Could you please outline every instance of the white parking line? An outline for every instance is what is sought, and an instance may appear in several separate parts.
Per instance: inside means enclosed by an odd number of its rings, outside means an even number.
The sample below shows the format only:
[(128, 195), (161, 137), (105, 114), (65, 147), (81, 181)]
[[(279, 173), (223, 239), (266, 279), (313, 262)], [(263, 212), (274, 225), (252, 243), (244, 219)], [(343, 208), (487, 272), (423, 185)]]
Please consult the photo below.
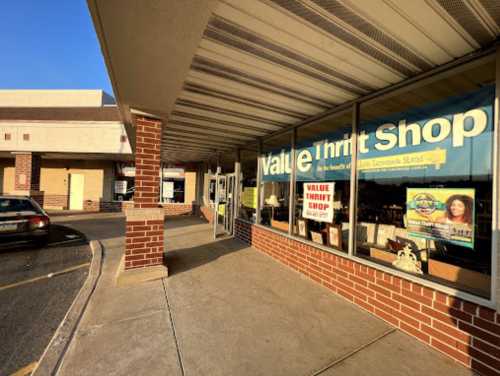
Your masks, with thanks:
[(86, 267), (90, 265), (90, 262), (82, 264), (81, 264), (61, 270), (37, 277), (14, 283), (2, 286), (0, 286), (0, 291), (2, 291), (11, 288), (35, 282), (41, 280), (50, 278), (63, 274), (77, 270), (81, 268)]

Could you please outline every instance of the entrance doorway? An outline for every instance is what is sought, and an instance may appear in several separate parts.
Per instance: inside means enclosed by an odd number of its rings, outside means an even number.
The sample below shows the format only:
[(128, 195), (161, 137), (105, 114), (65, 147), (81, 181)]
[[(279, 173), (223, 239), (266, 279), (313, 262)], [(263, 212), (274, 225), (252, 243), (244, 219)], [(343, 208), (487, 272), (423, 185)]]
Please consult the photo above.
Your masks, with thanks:
[(69, 181), (69, 210), (83, 210), (84, 185), (84, 174), (70, 174)]
[(216, 183), (214, 209), (215, 214), (214, 217), (214, 237), (218, 237), (217, 236), (221, 230), (224, 234), (233, 236), (234, 218), (235, 188), (235, 173), (222, 175), (216, 174)]

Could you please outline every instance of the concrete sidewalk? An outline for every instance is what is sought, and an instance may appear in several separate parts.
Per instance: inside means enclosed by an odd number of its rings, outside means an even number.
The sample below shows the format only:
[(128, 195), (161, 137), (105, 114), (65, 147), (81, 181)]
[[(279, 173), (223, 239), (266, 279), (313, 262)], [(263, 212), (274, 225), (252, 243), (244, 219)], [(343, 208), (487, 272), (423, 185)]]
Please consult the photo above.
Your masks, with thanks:
[(65, 375), (332, 375), (472, 375), (470, 371), (357, 307), (274, 261), (265, 255), (233, 239), (211, 240), (211, 226), (196, 218), (184, 217), (167, 221), (166, 245), (168, 250), (169, 278), (127, 287), (116, 287), (114, 280), (123, 247), (123, 237), (106, 238), (106, 228), (92, 221), (92, 228), (74, 221), (71, 225), (95, 238), (102, 235), (105, 252), (103, 274), (62, 364), (60, 374)]

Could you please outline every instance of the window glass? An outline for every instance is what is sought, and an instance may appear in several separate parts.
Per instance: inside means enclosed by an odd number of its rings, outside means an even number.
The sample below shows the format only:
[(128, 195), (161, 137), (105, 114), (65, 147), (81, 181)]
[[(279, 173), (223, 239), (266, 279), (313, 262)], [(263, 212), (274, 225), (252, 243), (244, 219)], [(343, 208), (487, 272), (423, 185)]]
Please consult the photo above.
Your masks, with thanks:
[(162, 188), (161, 186), (162, 193), (162, 198), (163, 202), (168, 203), (184, 203), (185, 199), (185, 178), (162, 178)]
[(290, 156), (291, 132), (286, 133), (267, 140), (263, 143), (263, 153), (261, 157), (262, 178), (260, 196), (261, 220), (262, 225), (269, 226), (281, 231), (288, 232), (289, 222), (290, 172)]
[(257, 189), (256, 185), (257, 171), (257, 161), (258, 155), (257, 150), (245, 150), (240, 150), (240, 164), (241, 168), (240, 185), (239, 216), (239, 218), (255, 222), (256, 218), (257, 198)]
[(495, 62), (491, 62), (455, 75), (449, 75), (428, 85), (363, 105), (360, 109), (360, 123), (358, 129), (358, 179), (356, 255), (428, 279), (488, 298), (490, 294), (492, 249), (491, 240), (492, 200), (493, 108), (495, 89)]
[(347, 111), (320, 122), (299, 128), (297, 132), (296, 165), (296, 182), (294, 234), (320, 244), (347, 252), (348, 248), (351, 147), (351, 132), (352, 128), (351, 111)]

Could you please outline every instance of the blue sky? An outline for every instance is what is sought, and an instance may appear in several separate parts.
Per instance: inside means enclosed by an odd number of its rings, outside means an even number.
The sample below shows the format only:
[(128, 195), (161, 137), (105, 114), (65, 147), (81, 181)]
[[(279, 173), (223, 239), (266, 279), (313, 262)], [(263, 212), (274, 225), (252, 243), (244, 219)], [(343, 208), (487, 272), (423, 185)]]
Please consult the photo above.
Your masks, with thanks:
[(98, 41), (85, 0), (9, 0), (0, 2), (0, 89), (102, 89), (113, 95), (110, 83)]

